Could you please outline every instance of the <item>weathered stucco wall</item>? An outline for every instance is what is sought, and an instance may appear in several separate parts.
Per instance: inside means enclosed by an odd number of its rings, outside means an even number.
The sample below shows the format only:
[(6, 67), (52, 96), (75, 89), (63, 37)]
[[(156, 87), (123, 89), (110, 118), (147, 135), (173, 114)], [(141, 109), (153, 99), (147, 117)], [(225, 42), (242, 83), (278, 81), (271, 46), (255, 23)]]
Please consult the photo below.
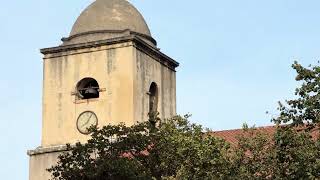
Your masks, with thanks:
[[(123, 121), (128, 127), (139, 121), (145, 121), (148, 119), (149, 105), (149, 97), (148, 92), (153, 81), (158, 85), (158, 104), (157, 108), (161, 118), (169, 118), (176, 114), (176, 74), (174, 68), (179, 64), (153, 47), (138, 39), (132, 39), (103, 44), (93, 42), (91, 46), (88, 44), (83, 45), (65, 46), (45, 49), (44, 64), (43, 87), (43, 113), (42, 142), (41, 146), (34, 151), (30, 151), (30, 180), (40, 180), (49, 179), (50, 174), (45, 170), (55, 164), (60, 150), (46, 151), (55, 147), (59, 147), (68, 143), (73, 144), (77, 142), (85, 143), (90, 136), (81, 134), (78, 130), (76, 125), (78, 116), (85, 111), (92, 111), (98, 116), (98, 127), (110, 124), (118, 124)], [(98, 82), (101, 90), (99, 98), (86, 100), (81, 100), (75, 95), (77, 83), (84, 78), (94, 78)]]
[[(71, 51), (65, 53), (53, 54), (45, 56), (44, 61), (44, 76), (43, 99), (43, 118), (42, 141), (42, 147), (58, 145), (67, 143), (84, 142), (88, 136), (81, 134), (77, 129), (76, 122), (79, 115), (85, 111), (91, 111), (95, 112), (98, 118), (98, 123), (100, 127), (104, 125), (124, 122), (128, 125), (134, 124), (133, 115), (133, 70), (132, 66), (133, 62), (133, 46), (129, 43), (121, 44)], [(87, 100), (80, 100), (72, 93), (76, 91), (76, 86), (79, 81), (87, 77), (91, 77), (97, 80), (101, 89), (104, 89), (99, 98)]]
[(36, 155), (32, 155), (30, 156), (29, 167), (29, 180), (49, 180), (51, 176), (51, 174), (46, 170), (51, 167), (57, 163), (57, 159), (60, 153), (58, 152), (51, 152), (49, 153), (40, 154)]
[(149, 107), (149, 95), (147, 94), (150, 88), (151, 83), (154, 82), (158, 85), (158, 107), (157, 109), (160, 114), (160, 118), (169, 118), (176, 115), (176, 75), (175, 71), (165, 66), (155, 59), (157, 57), (153, 57), (142, 51), (138, 49), (134, 49), (134, 51), (136, 58), (134, 66), (134, 99), (135, 119), (138, 121), (144, 121), (148, 119)]

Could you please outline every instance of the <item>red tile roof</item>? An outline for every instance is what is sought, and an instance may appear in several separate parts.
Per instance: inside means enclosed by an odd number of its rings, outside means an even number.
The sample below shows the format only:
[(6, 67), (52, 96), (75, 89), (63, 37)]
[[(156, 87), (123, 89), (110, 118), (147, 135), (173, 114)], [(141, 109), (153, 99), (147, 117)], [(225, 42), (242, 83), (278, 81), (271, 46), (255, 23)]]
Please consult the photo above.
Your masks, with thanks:
[[(219, 137), (232, 144), (233, 145), (237, 145), (238, 141), (238, 139), (237, 138), (242, 135), (244, 135), (244, 130), (242, 129), (233, 129), (235, 130), (230, 130), (216, 131), (210, 132), (207, 134), (217, 137)], [(265, 126), (267, 127), (262, 127), (256, 128), (257, 131), (268, 135), (268, 136), (272, 137), (276, 130), (276, 126)], [(311, 131), (312, 136), (315, 137), (320, 134), (318, 129), (314, 129), (316, 130)]]

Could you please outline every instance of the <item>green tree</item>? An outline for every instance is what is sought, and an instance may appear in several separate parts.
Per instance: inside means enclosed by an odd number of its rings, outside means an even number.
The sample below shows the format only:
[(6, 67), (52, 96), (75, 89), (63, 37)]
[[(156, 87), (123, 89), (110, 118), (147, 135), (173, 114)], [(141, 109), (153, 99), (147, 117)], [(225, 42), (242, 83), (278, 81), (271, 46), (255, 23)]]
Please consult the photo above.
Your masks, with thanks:
[(310, 66), (307, 68), (296, 62), (291, 66), (297, 73), (296, 80), (302, 83), (296, 89), (296, 99), (288, 100), (284, 103), (279, 103), (279, 109), (280, 115), (272, 120), (276, 123), (275, 133), (270, 135), (258, 129), (244, 129), (244, 133), (239, 138), (239, 144), (235, 149), (234, 154), (232, 159), (233, 163), (233, 171), (237, 174), (239, 179), (320, 179), (320, 143), (319, 139), (320, 105), (320, 66)]
[(278, 124), (285, 123), (290, 123), (295, 126), (303, 124), (308, 124), (309, 127), (312, 128), (319, 125), (320, 119), (320, 66), (309, 66), (309, 68), (304, 67), (300, 64), (298, 62), (294, 62), (292, 66), (297, 73), (296, 80), (302, 84), (296, 90), (295, 94), (297, 98), (292, 100), (288, 100), (285, 104), (279, 102), (280, 116), (272, 120)]
[(57, 164), (48, 170), (52, 175), (52, 180), (71, 180), (140, 179), (171, 180), (198, 179), (205, 180), (228, 179), (232, 180), (271, 179), (302, 179), (320, 179), (320, 142), (319, 138), (320, 106), (320, 66), (305, 68), (296, 62), (292, 66), (297, 72), (296, 80), (302, 82), (296, 91), (297, 99), (286, 101), (286, 105), (279, 103), (280, 116), (272, 120), (276, 123), (274, 133), (268, 134), (262, 129), (244, 127), (242, 134), (238, 138), (238, 144), (232, 146), (222, 139), (210, 135), (199, 125), (193, 124), (188, 121), (189, 116), (178, 116), (165, 120), (161, 120), (157, 117), (157, 113), (151, 113), (148, 122), (138, 123), (128, 128), (123, 124), (113, 126), (109, 125), (99, 129), (91, 128), (91, 138), (86, 144), (79, 143), (73, 146), (67, 145), (68, 151), (60, 155)]
[(110, 125), (99, 129), (92, 128), (91, 139), (85, 144), (79, 143), (72, 147), (68, 145), (69, 151), (59, 156), (59, 160), (57, 165), (49, 169), (52, 174), (52, 180), (93, 180), (116, 179), (224, 179), (228, 173), (228, 168), (229, 162), (226, 155), (230, 147), (225, 141), (211, 136), (204, 136), (202, 127), (198, 125), (192, 124), (187, 120), (188, 116), (182, 117), (178, 116), (171, 119), (149, 123), (150, 122), (139, 123), (131, 127), (127, 127), (123, 124), (115, 126)]
[(284, 180), (299, 179), (303, 180), (312, 179), (320, 179), (320, 140), (311, 136), (309, 132), (299, 131), (291, 127), (279, 127), (276, 128), (274, 135), (267, 134), (260, 129), (245, 129), (243, 134), (239, 138), (239, 143), (234, 152), (233, 159), (232, 157), (233, 164), (232, 168), (234, 172), (232, 173), (238, 175), (233, 179), (275, 179)]

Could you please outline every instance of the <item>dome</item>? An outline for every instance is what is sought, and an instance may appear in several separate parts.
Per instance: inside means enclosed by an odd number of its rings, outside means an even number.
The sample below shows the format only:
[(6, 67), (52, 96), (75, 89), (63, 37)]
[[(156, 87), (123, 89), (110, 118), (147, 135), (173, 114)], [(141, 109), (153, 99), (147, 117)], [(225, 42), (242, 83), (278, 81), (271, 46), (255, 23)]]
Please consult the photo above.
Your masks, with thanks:
[(139, 35), (145, 40), (150, 41), (154, 43), (149, 29), (143, 17), (135, 7), (125, 0), (97, 0), (88, 7), (83, 11), (74, 24), (71, 32), (69, 38), (63, 38), (64, 44), (69, 44), (89, 42), (92, 41), (108, 39), (123, 36), (129, 33), (130, 34), (135, 33), (133, 34)]

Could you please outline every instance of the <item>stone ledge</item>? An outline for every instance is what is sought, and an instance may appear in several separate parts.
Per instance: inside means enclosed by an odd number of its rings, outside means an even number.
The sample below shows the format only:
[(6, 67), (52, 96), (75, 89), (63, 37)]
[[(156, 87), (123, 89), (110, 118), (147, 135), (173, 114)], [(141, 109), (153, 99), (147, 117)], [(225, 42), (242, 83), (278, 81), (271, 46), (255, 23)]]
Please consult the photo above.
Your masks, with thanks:
[(126, 36), (117, 38), (102, 40), (91, 42), (77, 44), (54, 47), (41, 49), (40, 52), (45, 55), (71, 51), (78, 50), (86, 48), (93, 48), (100, 47), (105, 45), (109, 45), (128, 42), (133, 42), (137, 48), (151, 55), (152, 56), (156, 57), (155, 59), (166, 66), (174, 71), (175, 71), (175, 68), (179, 66), (179, 63), (171, 58), (160, 51), (161, 50), (150, 45), (135, 35), (128, 35), (130, 36)]
[(89, 48), (98, 47), (103, 45), (107, 45), (120, 43), (125, 42), (131, 41), (136, 38), (135, 37), (134, 35), (131, 35), (127, 36), (109, 39), (96, 41), (90, 42), (82, 43), (67, 45), (63, 45), (55, 47), (46, 48), (40, 49), (40, 52), (45, 55), (47, 54), (51, 54), (68, 51), (81, 49), (85, 48)]
[(64, 44), (68, 45), (70, 40), (71, 42), (72, 40), (72, 39), (88, 35), (103, 34), (103, 33), (120, 34), (132, 35), (136, 35), (146, 39), (152, 43), (153, 43), (154, 46), (157, 46), (157, 43), (155, 39), (148, 35), (143, 34), (138, 32), (132, 31), (129, 29), (126, 29), (122, 30), (100, 30), (85, 32), (77, 34), (71, 36), (66, 38), (62, 38), (63, 46)]
[(65, 145), (58, 145), (60, 146), (45, 147), (41, 147), (41, 146), (37, 148), (34, 150), (28, 150), (27, 153), (29, 156), (33, 156), (37, 155), (50, 153), (57, 152), (62, 152), (67, 151), (67, 146)]

